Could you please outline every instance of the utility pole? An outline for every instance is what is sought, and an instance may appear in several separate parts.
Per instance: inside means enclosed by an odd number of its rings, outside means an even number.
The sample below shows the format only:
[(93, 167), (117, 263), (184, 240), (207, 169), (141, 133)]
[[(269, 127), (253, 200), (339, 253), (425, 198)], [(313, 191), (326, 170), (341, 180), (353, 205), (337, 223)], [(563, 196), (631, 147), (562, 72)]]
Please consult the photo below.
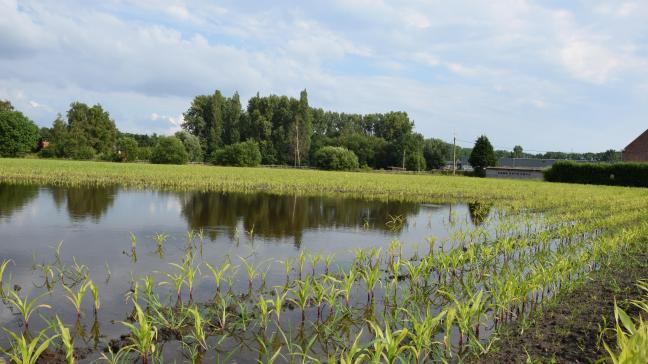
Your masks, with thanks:
[(405, 150), (403, 150), (402, 166), (403, 170), (405, 169)]
[(455, 175), (456, 171), (456, 133), (453, 133), (453, 175)]

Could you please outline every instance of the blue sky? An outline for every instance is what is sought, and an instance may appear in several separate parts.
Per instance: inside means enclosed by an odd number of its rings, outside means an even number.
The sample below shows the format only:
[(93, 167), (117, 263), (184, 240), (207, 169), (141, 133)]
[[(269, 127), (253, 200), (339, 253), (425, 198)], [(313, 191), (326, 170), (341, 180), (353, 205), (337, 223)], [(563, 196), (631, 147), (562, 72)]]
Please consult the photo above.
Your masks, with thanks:
[(7, 99), (40, 125), (50, 125), (58, 112), (64, 113), (72, 100), (103, 104), (122, 131), (168, 133), (176, 131), (193, 96), (220, 90), (228, 95), (238, 90), (244, 102), (258, 92), (298, 96), (301, 89), (308, 89), (310, 105), (338, 111), (368, 113), (401, 110), (408, 112), (422, 135), (451, 140), (454, 132), (465, 147), (481, 134), (487, 134), (496, 148), (509, 149), (518, 143), (529, 151), (602, 151), (610, 148), (621, 149), (648, 127), (648, 1), (536, 1), (514, 0), (469, 1), (395, 1), (343, 0), (317, 1), (201, 1), (105, 0), (101, 2), (50, 0), (29, 1), (0, 0), (0, 98)]

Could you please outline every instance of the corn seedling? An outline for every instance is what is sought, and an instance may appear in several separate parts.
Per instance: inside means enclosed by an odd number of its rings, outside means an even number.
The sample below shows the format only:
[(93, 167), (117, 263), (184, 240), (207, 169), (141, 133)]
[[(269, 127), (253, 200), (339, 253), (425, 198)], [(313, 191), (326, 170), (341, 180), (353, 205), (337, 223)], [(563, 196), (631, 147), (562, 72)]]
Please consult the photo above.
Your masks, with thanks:
[(29, 328), (29, 320), (33, 313), (40, 309), (44, 308), (51, 309), (51, 306), (46, 304), (38, 304), (38, 301), (48, 293), (46, 292), (30, 300), (28, 296), (23, 299), (14, 291), (10, 291), (6, 299), (13, 307), (17, 309), (23, 320), (23, 322), (26, 332)]
[(51, 343), (57, 336), (46, 337), (46, 329), (39, 332), (37, 336), (32, 338), (26, 337), (23, 333), (19, 336), (11, 331), (4, 329), (11, 337), (11, 349), (6, 352), (13, 363), (18, 364), (36, 364), (42, 353), (48, 348)]
[(136, 324), (132, 324), (128, 322), (123, 322), (121, 323), (130, 330), (130, 337), (131, 345), (128, 346), (128, 350), (131, 350), (137, 353), (140, 357), (143, 364), (147, 364), (155, 352), (156, 348), (155, 341), (157, 338), (157, 328), (153, 326), (146, 315), (135, 301), (133, 302), (136, 312)]

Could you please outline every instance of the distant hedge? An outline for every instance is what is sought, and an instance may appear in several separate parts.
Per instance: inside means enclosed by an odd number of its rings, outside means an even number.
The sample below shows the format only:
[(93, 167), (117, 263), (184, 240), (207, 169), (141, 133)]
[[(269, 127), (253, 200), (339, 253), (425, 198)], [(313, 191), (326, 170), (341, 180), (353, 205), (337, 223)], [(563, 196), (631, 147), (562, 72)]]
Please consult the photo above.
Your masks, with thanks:
[(591, 163), (557, 162), (544, 173), (545, 180), (553, 182), (558, 182), (590, 184), (643, 187), (648, 187), (648, 164), (634, 163), (619, 163), (615, 164), (599, 163), (595, 164)]

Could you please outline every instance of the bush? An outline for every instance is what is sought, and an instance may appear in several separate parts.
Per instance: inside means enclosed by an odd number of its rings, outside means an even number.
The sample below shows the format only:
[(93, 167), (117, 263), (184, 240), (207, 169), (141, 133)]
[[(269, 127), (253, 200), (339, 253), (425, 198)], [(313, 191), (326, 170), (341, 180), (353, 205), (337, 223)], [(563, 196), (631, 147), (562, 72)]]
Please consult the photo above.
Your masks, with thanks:
[(614, 164), (600, 163), (596, 164), (590, 163), (561, 162), (556, 163), (544, 173), (545, 180), (553, 182), (559, 182), (589, 184), (644, 187), (648, 187), (648, 164), (634, 163), (618, 163)]
[(314, 155), (314, 161), (316, 166), (321, 169), (330, 170), (350, 170), (357, 169), (359, 165), (357, 156), (351, 151), (342, 147), (325, 146), (318, 150)]
[(21, 113), (16, 111), (0, 111), (0, 156), (5, 157), (13, 157), (26, 154), (36, 147), (40, 136), (38, 127), (30, 120)]
[(72, 151), (70, 155), (71, 158), (77, 160), (90, 160), (94, 158), (96, 153), (94, 149), (90, 146), (86, 145), (82, 145)]
[(411, 171), (421, 171), (426, 169), (426, 161), (422, 154), (416, 153), (412, 154), (411, 154), (406, 158), (405, 163), (406, 170)]
[(120, 162), (129, 162), (133, 161), (137, 159), (138, 145), (137, 141), (131, 137), (120, 137), (117, 142), (117, 150), (114, 157), (114, 160)]
[(138, 147), (137, 150), (137, 159), (142, 160), (149, 161), (151, 158), (153, 149), (154, 148), (146, 146), (148, 147)]
[(188, 155), (183, 143), (177, 138), (172, 136), (170, 137), (163, 137), (159, 138), (158, 142), (152, 151), (150, 162), (156, 164), (186, 164), (188, 160)]
[(189, 133), (185, 131), (180, 131), (175, 134), (175, 138), (176, 137), (181, 140), (188, 154), (189, 160), (193, 162), (203, 162), (203, 151), (198, 137)]
[(251, 167), (258, 166), (261, 161), (261, 155), (258, 144), (251, 140), (247, 140), (249, 141), (228, 145), (221, 149), (216, 150), (213, 154), (211, 160), (212, 163), (218, 165), (246, 167)]

